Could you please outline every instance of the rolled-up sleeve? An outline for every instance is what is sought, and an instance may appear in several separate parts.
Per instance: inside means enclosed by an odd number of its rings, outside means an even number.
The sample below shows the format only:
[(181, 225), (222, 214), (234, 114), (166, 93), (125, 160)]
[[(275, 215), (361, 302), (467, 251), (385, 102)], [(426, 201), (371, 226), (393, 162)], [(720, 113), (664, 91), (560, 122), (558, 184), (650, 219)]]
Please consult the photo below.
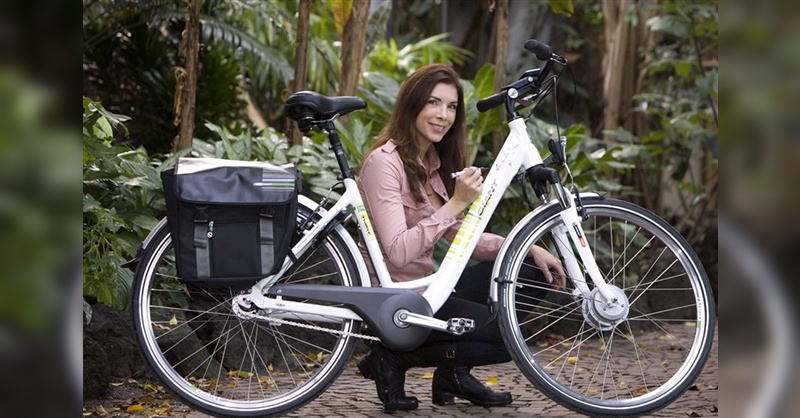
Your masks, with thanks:
[(387, 262), (396, 268), (401, 269), (408, 264), (423, 257), (429, 257), (437, 240), (441, 238), (449, 227), (457, 223), (456, 214), (451, 213), (447, 208), (442, 207), (413, 225), (409, 225), (405, 213), (405, 205), (417, 205), (408, 193), (403, 193), (406, 181), (401, 161), (389, 153), (378, 150), (370, 154), (363, 164), (359, 175), (360, 189), (377, 237)]

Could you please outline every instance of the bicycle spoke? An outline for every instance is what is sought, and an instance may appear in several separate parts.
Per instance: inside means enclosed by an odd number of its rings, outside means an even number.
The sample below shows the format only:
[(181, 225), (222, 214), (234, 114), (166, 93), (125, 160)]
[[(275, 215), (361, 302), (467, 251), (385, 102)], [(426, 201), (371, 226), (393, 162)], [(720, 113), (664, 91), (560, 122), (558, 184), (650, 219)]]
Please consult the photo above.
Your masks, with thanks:
[[(526, 342), (539, 335), (546, 331), (555, 324), (561, 321), (569, 315), (573, 313), (579, 309), (579, 306), (576, 306), (575, 308), (562, 315), (558, 317), (548, 325), (525, 339)], [(537, 318), (545, 317), (542, 315)]]
[[(655, 283), (659, 280), (661, 276), (659, 276), (654, 280), (649, 283), (643, 290), (641, 290), (638, 296), (629, 302), (630, 306), (631, 305), (635, 304), (638, 299), (642, 297), (642, 295), (652, 287), (654, 283)], [(676, 260), (671, 263), (670, 267), (679, 261), (676, 258)], [(650, 273), (651, 270), (648, 270), (645, 276)], [(662, 274), (662, 275), (666, 273), (666, 269)]]

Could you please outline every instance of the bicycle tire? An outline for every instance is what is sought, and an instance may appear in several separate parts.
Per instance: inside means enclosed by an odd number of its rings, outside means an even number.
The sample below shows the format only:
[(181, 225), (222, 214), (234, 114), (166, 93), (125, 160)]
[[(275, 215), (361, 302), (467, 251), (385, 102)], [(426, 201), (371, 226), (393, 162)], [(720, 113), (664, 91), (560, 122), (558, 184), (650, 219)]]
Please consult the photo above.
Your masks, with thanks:
[[(339, 376), (353, 353), (356, 337), (302, 328), (290, 325), (238, 317), (232, 310), (232, 298), (239, 293), (233, 289), (201, 289), (183, 284), (175, 275), (174, 252), (168, 230), (165, 223), (150, 242), (136, 271), (131, 309), (136, 337), (146, 360), (162, 382), (174, 393), (196, 409), (218, 416), (270, 416), (283, 414), (307, 404), (326, 390)], [(345, 242), (352, 239), (340, 225), (324, 238), (319, 246), (309, 249), (278, 282), (287, 283), (336, 284), (346, 286), (360, 286), (360, 276), (353, 253)], [(303, 319), (287, 318), (283, 318), (346, 333), (358, 333), (361, 321), (320, 322)], [(309, 208), (300, 206), (298, 213), (298, 224), (312, 213)]]
[(524, 375), (546, 396), (573, 411), (592, 416), (636, 416), (650, 413), (667, 406), (687, 390), (703, 369), (714, 339), (715, 307), (712, 289), (700, 261), (685, 239), (666, 222), (647, 210), (628, 202), (598, 197), (584, 197), (582, 201), (588, 217), (582, 224), (587, 242), (593, 250), (599, 267), (607, 282), (617, 286), (628, 298), (629, 311), (625, 317), (611, 321), (597, 314), (597, 305), (584, 300), (571, 284), (561, 291), (550, 289), (543, 299), (530, 300), (527, 290), (547, 285), (517, 276), (530, 245), (539, 245), (557, 254), (550, 231), (562, 222), (558, 214), (560, 208), (555, 205), (534, 216), (512, 238), (507, 251), (499, 261), (500, 276), (513, 282), (498, 288), (500, 324), (503, 337), (512, 357)]

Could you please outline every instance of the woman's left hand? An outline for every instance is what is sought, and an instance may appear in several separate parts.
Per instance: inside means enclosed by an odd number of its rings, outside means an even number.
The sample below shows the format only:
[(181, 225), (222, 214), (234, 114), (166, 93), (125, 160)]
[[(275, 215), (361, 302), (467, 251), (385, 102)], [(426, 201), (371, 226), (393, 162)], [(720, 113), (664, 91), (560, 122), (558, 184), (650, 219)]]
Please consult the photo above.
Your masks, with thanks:
[(557, 289), (564, 289), (566, 282), (566, 276), (561, 262), (552, 254), (543, 248), (538, 246), (533, 246), (530, 251), (530, 255), (533, 259), (538, 268), (540, 268), (547, 282), (553, 285)]

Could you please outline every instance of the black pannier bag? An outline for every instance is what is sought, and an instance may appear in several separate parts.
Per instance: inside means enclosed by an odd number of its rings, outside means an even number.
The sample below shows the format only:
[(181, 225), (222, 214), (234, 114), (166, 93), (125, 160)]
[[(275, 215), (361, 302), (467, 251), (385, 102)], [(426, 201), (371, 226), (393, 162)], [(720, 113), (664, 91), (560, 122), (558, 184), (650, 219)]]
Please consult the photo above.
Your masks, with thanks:
[(209, 158), (180, 158), (174, 169), (162, 171), (169, 228), (175, 250), (178, 275), (182, 281), (205, 287), (235, 287), (247, 285), (280, 269), (290, 248), (295, 226), (298, 196), (301, 185), (301, 173), (292, 165), (278, 166), (263, 162), (229, 160)]

